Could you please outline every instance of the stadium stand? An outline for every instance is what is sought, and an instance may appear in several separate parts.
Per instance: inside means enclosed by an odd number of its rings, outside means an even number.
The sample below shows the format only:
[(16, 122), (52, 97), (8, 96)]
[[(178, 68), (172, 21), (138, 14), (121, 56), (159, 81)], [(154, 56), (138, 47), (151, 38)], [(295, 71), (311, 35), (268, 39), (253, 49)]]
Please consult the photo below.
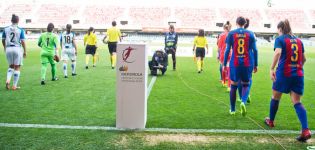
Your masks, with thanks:
[(140, 25), (143, 27), (162, 27), (167, 25), (168, 20), (167, 20), (171, 15), (171, 9), (167, 7), (153, 7), (155, 8), (147, 7), (131, 7), (129, 10), (129, 15), (132, 22), (132, 24), (139, 25)]
[(54, 4), (56, 5), (48, 4), (42, 4), (40, 8), (37, 12), (36, 14), (40, 15), (39, 16), (37, 22), (38, 23), (46, 24), (50, 22), (52, 22), (56, 25), (64, 25), (64, 24), (69, 22), (70, 17), (74, 15), (78, 12), (77, 6), (73, 5), (60, 5)]
[(84, 18), (83, 23), (88, 25), (101, 24), (106, 25), (110, 25), (113, 20), (117, 20), (118, 18), (123, 16), (125, 10), (126, 9), (121, 7), (115, 6), (109, 6), (93, 5), (91, 6), (87, 6), (84, 11)]
[(215, 9), (207, 8), (176, 8), (175, 11), (175, 18), (177, 18), (179, 22), (178, 26), (180, 26), (186, 28), (194, 27), (197, 28), (202, 28), (206, 27), (211, 28), (215, 28), (215, 21), (217, 20), (216, 15), (217, 17)]
[(26, 4), (20, 3), (22, 4), (13, 4), (6, 6), (8, 7), (3, 6), (4, 11), (3, 12), (0, 16), (0, 24), (3, 25), (11, 23), (10, 19), (12, 14), (18, 14), (20, 17), (20, 19), (25, 17), (28, 16), (28, 18), (31, 14), (33, 9), (32, 10), (33, 5), (31, 4)]

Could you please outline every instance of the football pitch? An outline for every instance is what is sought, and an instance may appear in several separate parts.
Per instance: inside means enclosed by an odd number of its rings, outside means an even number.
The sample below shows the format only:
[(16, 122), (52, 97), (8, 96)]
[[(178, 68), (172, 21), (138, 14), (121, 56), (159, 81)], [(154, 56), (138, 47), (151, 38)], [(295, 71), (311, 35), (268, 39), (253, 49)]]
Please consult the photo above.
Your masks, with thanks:
[[(251, 95), (252, 102), (247, 105), (247, 117), (242, 117), (239, 111), (239, 103), (237, 103), (237, 113), (234, 117), (229, 115), (229, 95), (219, 82), (218, 63), (215, 58), (206, 58), (204, 72), (198, 74), (192, 58), (186, 57), (177, 58), (177, 70), (172, 72), (171, 65), (164, 76), (158, 76), (148, 99), (148, 117), (146, 127), (153, 130), (133, 131), (75, 129), (31, 128), (0, 127), (0, 149), (284, 149), (305, 149), (309, 146), (315, 146), (314, 138), (305, 143), (299, 143), (295, 141), (295, 135), (290, 131), (299, 132), (300, 124), (288, 95), (283, 95), (277, 115), (274, 129), (270, 129), (263, 124), (264, 118), (268, 116), (272, 82), (269, 77), (269, 69), (273, 55), (272, 46), (259, 47), (259, 62), (258, 73), (254, 74)], [(79, 43), (77, 70), (78, 76), (65, 79), (62, 74), (62, 63), (58, 63), (58, 76), (60, 80), (55, 82), (48, 80), (52, 78), (49, 68), (47, 74), (47, 81), (45, 86), (40, 86), (40, 49), (30, 40), (27, 44), (28, 55), (22, 68), (20, 82), (21, 89), (16, 91), (6, 91), (5, 86), (7, 64), (2, 45), (0, 51), (0, 123), (19, 124), (36, 124), (51, 125), (115, 127), (116, 71), (111, 69), (109, 61), (107, 46), (101, 43), (98, 49), (99, 59), (95, 68), (90, 65), (89, 69), (85, 69), (85, 58), (83, 44)], [(305, 82), (305, 93), (302, 101), (307, 111), (309, 126), (313, 131), (315, 124), (315, 71), (315, 47), (306, 47)], [(267, 132), (262, 134), (250, 131)], [(149, 75), (148, 84), (152, 78)], [(231, 132), (235, 130), (245, 132)], [(215, 51), (216, 46), (212, 46)], [(68, 69), (70, 75), (70, 65)]]

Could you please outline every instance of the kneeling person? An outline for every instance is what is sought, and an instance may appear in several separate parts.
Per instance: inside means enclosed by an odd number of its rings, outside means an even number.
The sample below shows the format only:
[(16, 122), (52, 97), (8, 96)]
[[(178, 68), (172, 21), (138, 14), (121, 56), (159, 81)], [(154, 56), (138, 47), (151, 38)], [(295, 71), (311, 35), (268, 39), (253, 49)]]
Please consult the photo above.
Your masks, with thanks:
[(67, 61), (70, 59), (72, 63), (71, 65), (72, 71), (72, 76), (75, 76), (76, 74), (76, 65), (77, 47), (75, 41), (75, 34), (72, 32), (71, 31), (72, 27), (71, 24), (67, 24), (66, 27), (66, 32), (63, 33), (60, 38), (60, 45), (62, 49), (61, 56), (61, 60), (63, 61), (63, 65), (64, 77), (66, 78), (68, 77), (67, 72)]
[(162, 73), (162, 75), (164, 75), (167, 69), (168, 61), (168, 57), (166, 53), (161, 50), (157, 50), (154, 54), (152, 58), (152, 61), (149, 61), (149, 67), (151, 72), (151, 76), (152, 75), (156, 76), (157, 74), (157, 70), (159, 69)]

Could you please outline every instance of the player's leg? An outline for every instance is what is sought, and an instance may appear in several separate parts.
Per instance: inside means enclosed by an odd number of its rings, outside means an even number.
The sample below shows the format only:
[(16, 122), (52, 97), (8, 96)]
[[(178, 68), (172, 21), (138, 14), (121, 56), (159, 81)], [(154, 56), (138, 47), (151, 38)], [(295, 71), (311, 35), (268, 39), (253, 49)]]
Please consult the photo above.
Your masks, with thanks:
[(69, 55), (69, 54), (66, 49), (63, 49), (61, 53), (61, 59), (63, 62), (63, 73), (65, 78), (68, 78), (67, 71), (67, 61), (70, 56)]
[(10, 89), (10, 84), (12, 76), (14, 72), (14, 58), (12, 48), (8, 47), (7, 49), (6, 47), (6, 55), (7, 61), (9, 65), (7, 72), (6, 85), (6, 89), (10, 90), (8, 89)]
[(72, 76), (76, 76), (77, 75), (76, 72), (76, 55), (74, 50), (73, 49), (69, 55), (69, 57), (71, 61), (71, 66)]
[(302, 128), (302, 132), (301, 135), (296, 138), (298, 141), (305, 142), (309, 139), (311, 138), (311, 133), (308, 127), (307, 115), (307, 111), (306, 110), (301, 102), (301, 98), (303, 94), (304, 88), (304, 77), (294, 77), (292, 80), (290, 96), (293, 104), (294, 104), (294, 107), (299, 120)]
[(48, 65), (49, 61), (47, 56), (44, 54), (42, 54), (41, 57), (41, 85), (45, 85), (46, 75)]
[(227, 86), (226, 84), (227, 88), (227, 92), (230, 92), (231, 88), (231, 84), (230, 73), (230, 68), (228, 67), (227, 66), (226, 74), (225, 78), (226, 76), (225, 81), (227, 81)]
[(278, 109), (282, 94), (281, 92), (275, 90), (274, 89), (272, 93), (272, 97), (270, 101), (269, 117), (267, 118), (265, 118), (265, 124), (270, 127), (274, 127), (274, 122)]
[(220, 78), (221, 84), (223, 82), (222, 71), (222, 64), (220, 62), (219, 69), (220, 74)]
[(112, 47), (112, 68), (113, 70), (116, 66), (117, 54), (116, 55), (117, 47), (117, 43), (114, 43)]
[(236, 99), (236, 92), (238, 87), (237, 86), (238, 82), (237, 81), (239, 80), (239, 76), (237, 72), (238, 70), (235, 68), (230, 67), (230, 75), (231, 83), (230, 98), (230, 113), (231, 115), (235, 115), (236, 107), (235, 109)]
[(96, 58), (97, 60), (96, 51), (96, 46), (91, 46), (91, 50), (92, 58), (93, 67), (96, 67)]
[(53, 81), (57, 81), (58, 79), (56, 75), (57, 71), (56, 64), (54, 60), (53, 61), (53, 57), (48, 57), (49, 62), (51, 66), (52, 80)]
[(248, 94), (247, 92), (248, 96), (247, 103), (250, 103), (251, 101), (250, 93), (252, 85), (252, 79), (251, 77), (249, 85)]
[(205, 49), (202, 49), (201, 54), (201, 71), (203, 71), (204, 61), (205, 53)]
[(173, 64), (173, 70), (176, 70), (176, 50), (174, 47), (171, 51), (172, 58)]
[(113, 58), (112, 60), (113, 56), (112, 58), (113, 54), (113, 49), (111, 44), (109, 41), (108, 46), (108, 48), (110, 56), (109, 55), (110, 59), (110, 61), (111, 67), (113, 64)]
[(90, 47), (88, 44), (86, 47), (86, 51), (85, 64), (86, 67), (84, 68), (88, 69), (89, 60), (89, 56), (91, 53)]
[(237, 101), (242, 102), (242, 85), (240, 81), (238, 85), (238, 90), (239, 100)]
[(199, 58), (201, 59), (201, 71), (203, 71), (204, 63), (204, 57)]
[(20, 78), (20, 65), (14, 65), (14, 70), (13, 81), (13, 85), (12, 89), (15, 90), (19, 88), (18, 86), (18, 82)]

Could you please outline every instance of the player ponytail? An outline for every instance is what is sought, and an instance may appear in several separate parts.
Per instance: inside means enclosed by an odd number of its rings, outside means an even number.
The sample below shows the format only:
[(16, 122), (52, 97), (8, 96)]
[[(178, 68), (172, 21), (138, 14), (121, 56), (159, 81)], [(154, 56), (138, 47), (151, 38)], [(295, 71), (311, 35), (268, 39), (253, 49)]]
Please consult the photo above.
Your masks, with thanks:
[(94, 29), (95, 28), (91, 27), (88, 29), (88, 35), (92, 34), (91, 33), (92, 31), (93, 33)]
[(199, 37), (204, 37), (205, 36), (205, 32), (204, 29), (199, 29), (198, 34)]
[(292, 34), (292, 32), (289, 21), (288, 20), (288, 19), (283, 20), (285, 21), (280, 21), (277, 26), (278, 29), (281, 29), (282, 33), (285, 34)]
[(11, 21), (13, 24), (17, 24), (19, 21), (19, 17), (17, 15), (13, 14), (12, 13)]
[(66, 26), (67, 34), (70, 34), (72, 27), (72, 25), (71, 24), (67, 24)]
[(230, 22), (228, 20), (225, 25), (224, 23), (223, 29), (229, 31), (231, 30), (232, 26)]
[(54, 24), (53, 23), (49, 23), (47, 27), (47, 32), (52, 32), (54, 29)]
[(246, 23), (246, 19), (243, 17), (241, 16), (237, 18), (236, 22), (239, 26), (244, 27), (244, 26)]
[(250, 20), (248, 18), (244, 19), (246, 20), (246, 23), (244, 27), (246, 30), (248, 28), (250, 24)]

